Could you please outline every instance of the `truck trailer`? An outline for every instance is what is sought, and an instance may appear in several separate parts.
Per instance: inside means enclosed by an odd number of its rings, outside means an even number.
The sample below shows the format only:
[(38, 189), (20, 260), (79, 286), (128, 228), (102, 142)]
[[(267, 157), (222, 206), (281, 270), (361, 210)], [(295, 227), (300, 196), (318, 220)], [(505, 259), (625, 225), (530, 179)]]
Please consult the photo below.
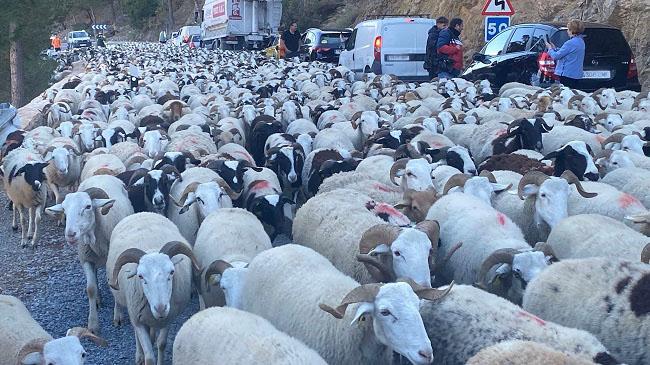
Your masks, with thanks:
[(207, 0), (203, 8), (201, 30), (201, 35), (204, 47), (214, 49), (218, 48), (235, 50), (240, 49), (261, 49), (265, 48), (272, 35), (277, 33), (282, 17), (282, 0)]

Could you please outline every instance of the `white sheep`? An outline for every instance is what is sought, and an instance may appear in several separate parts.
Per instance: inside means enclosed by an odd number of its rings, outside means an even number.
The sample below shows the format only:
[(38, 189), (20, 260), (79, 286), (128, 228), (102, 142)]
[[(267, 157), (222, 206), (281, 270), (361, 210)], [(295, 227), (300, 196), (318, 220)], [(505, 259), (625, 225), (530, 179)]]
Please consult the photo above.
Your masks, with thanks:
[(110, 175), (115, 176), (126, 171), (126, 167), (119, 157), (112, 154), (99, 154), (90, 157), (86, 162), (81, 172), (80, 182), (82, 182), (93, 176), (100, 175)]
[(497, 343), (494, 345), (484, 348), (468, 360), (466, 365), (500, 365), (504, 364), (517, 365), (593, 365), (594, 363), (587, 359), (581, 358), (573, 354), (559, 351), (548, 346), (537, 342), (518, 340), (510, 340)]
[(377, 180), (370, 176), (356, 171), (338, 173), (325, 179), (319, 187), (318, 194), (341, 188), (355, 190), (367, 195), (375, 201), (387, 203), (393, 205), (397, 204), (402, 198), (403, 192), (400, 188), (389, 185)]
[(80, 262), (86, 279), (86, 288), (89, 304), (88, 328), (95, 333), (99, 333), (99, 322), (97, 310), (100, 304), (96, 272), (98, 268), (105, 265), (108, 253), (111, 234), (117, 223), (134, 212), (133, 208), (123, 184), (118, 178), (106, 175), (92, 176), (80, 184), (77, 192), (68, 194), (62, 202), (46, 209), (48, 213), (61, 217), (65, 216), (65, 230), (64, 237), (68, 243), (76, 245)]
[(135, 154), (143, 152), (143, 149), (136, 143), (126, 141), (128, 142), (121, 142), (111, 146), (109, 150), (109, 153), (117, 156), (120, 160), (126, 164), (126, 161)]
[(222, 146), (218, 149), (217, 154), (228, 160), (246, 161), (250, 163), (252, 166), (256, 166), (255, 160), (252, 156), (243, 146), (233, 143), (229, 143)]
[(318, 354), (298, 340), (278, 330), (266, 320), (256, 315), (232, 308), (210, 308), (193, 315), (181, 328), (175, 338), (173, 346), (173, 364), (177, 365), (198, 364), (221, 364), (226, 365), (263, 363), (274, 364), (299, 365), (307, 364), (320, 365), (327, 364)]
[[(192, 286), (192, 269), (199, 271), (198, 265), (189, 245), (172, 222), (159, 214), (143, 212), (131, 215), (119, 222), (112, 233), (106, 265), (106, 272), (116, 303), (121, 307), (127, 308), (131, 324), (135, 332), (136, 342), (135, 362), (154, 365), (155, 356), (151, 337), (157, 332), (156, 342), (158, 365), (163, 364), (169, 324), (189, 305)], [(122, 324), (122, 314), (118, 308), (114, 313), (114, 324)]]
[[(469, 285), (455, 285), (448, 296), (436, 303), (423, 302), (420, 311), (433, 347), (439, 349), (434, 360), (434, 365), (447, 365), (464, 364), (482, 349), (504, 341), (515, 340), (537, 341), (559, 351), (602, 364), (619, 364), (596, 337), (588, 332), (547, 322), (524, 310), (520, 307), (501, 298)], [(565, 278), (565, 282), (571, 282)]]
[(631, 195), (638, 199), (646, 207), (650, 207), (650, 194), (648, 193), (650, 190), (650, 171), (644, 169), (632, 167), (626, 168), (619, 168), (606, 174), (601, 182), (608, 184), (623, 192)]
[(606, 174), (618, 168), (629, 167), (635, 167), (644, 169), (650, 171), (650, 158), (648, 157), (620, 150), (615, 150), (611, 151), (607, 150), (604, 153), (604, 157), (598, 159), (598, 165), (603, 167)]
[(86, 352), (81, 344), (79, 339), (88, 338), (100, 346), (107, 346), (106, 341), (96, 336), (86, 329), (78, 327), (68, 330), (66, 336), (58, 339), (53, 339), (32, 317), (27, 309), (21, 301), (15, 297), (6, 295), (0, 295), (0, 331), (3, 335), (0, 341), (0, 363), (4, 364), (45, 365), (53, 364), (82, 365), (86, 356)]
[(391, 156), (379, 155), (373, 156), (367, 157), (360, 162), (355, 170), (357, 172), (370, 176), (374, 179), (379, 181), (391, 187), (390, 172), (391, 168), (395, 162)]
[(51, 157), (50, 164), (44, 170), (48, 186), (55, 196), (55, 202), (59, 204), (62, 200), (59, 189), (67, 187), (74, 191), (79, 183), (81, 172), (82, 156), (77, 150), (75, 145), (70, 139), (68, 143), (59, 145), (53, 144), (48, 147), (48, 154), (46, 158)]
[[(340, 272), (326, 259), (311, 249), (296, 245), (290, 244), (262, 252), (249, 265), (248, 278), (242, 292), (243, 309), (265, 318), (279, 330), (302, 341), (315, 350), (330, 364), (387, 364), (391, 362), (392, 351), (396, 351), (415, 364), (430, 364), (434, 356), (418, 311), (420, 304), (418, 297), (436, 301), (449, 292), (415, 287), (416, 293), (406, 282), (362, 285)], [(261, 292), (274, 293), (260, 298)], [(295, 305), (286, 305), (289, 297)], [(329, 307), (340, 302), (337, 308)]]
[[(197, 233), (193, 251), (200, 265), (203, 269), (200, 276), (200, 282), (196, 284), (199, 289), (201, 308), (224, 305), (224, 293), (225, 295), (225, 303), (232, 307), (238, 307), (239, 294), (237, 291), (238, 285), (230, 285), (232, 281), (245, 280), (245, 268), (256, 255), (263, 251), (271, 248), (271, 242), (262, 225), (255, 215), (245, 210), (237, 208), (224, 208), (211, 213), (202, 223)], [(221, 287), (227, 290), (222, 291)]]
[(523, 300), (523, 308), (545, 320), (590, 332), (601, 341), (619, 362), (631, 364), (643, 364), (648, 357), (648, 349), (647, 345), (650, 340), (650, 322), (647, 316), (649, 311), (650, 301), (647, 295), (650, 283), (650, 266), (646, 264), (609, 257), (573, 260), (565, 260), (553, 265), (529, 284)]
[(600, 134), (594, 134), (577, 127), (571, 126), (555, 126), (550, 132), (543, 134), (543, 149), (542, 153), (546, 155), (552, 152), (560, 149), (567, 144), (573, 141), (581, 141), (589, 146), (596, 157), (600, 157), (602, 154), (602, 148), (601, 144), (606, 138)]
[(189, 129), (176, 132), (168, 144), (165, 148), (165, 151), (170, 152), (201, 152), (204, 154), (212, 154), (217, 153), (217, 147), (209, 134), (192, 129), (198, 127), (192, 127)]

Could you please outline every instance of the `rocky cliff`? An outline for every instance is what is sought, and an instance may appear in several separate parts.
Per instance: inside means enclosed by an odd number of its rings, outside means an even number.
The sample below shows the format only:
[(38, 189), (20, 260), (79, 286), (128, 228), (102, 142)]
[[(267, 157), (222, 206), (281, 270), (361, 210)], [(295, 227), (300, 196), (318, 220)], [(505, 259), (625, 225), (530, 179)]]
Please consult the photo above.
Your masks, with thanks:
[[(589, 0), (573, 1), (551, 0), (511, 0), (516, 12), (512, 19), (513, 24), (529, 22), (552, 21), (565, 22), (572, 18), (579, 18), (588, 21), (610, 24), (622, 29), (635, 54), (638, 65), (640, 77), (646, 89), (650, 84), (650, 0)], [(408, 13), (412, 14), (427, 13), (434, 17), (444, 15), (450, 18), (459, 17), (465, 20), (465, 24), (463, 39), (467, 50), (465, 55), (469, 56), (483, 45), (483, 19), (481, 12), (485, 0), (365, 0), (364, 14)], [(351, 4), (347, 7), (359, 6)]]

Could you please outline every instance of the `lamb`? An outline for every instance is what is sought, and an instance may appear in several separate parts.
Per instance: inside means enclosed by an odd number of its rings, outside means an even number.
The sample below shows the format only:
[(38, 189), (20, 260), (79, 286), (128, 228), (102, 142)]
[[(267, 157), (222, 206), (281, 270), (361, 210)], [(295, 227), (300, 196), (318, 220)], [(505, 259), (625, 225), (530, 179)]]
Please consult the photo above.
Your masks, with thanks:
[(433, 365), (447, 365), (464, 364), (480, 350), (504, 341), (523, 340), (541, 343), (559, 351), (601, 364), (619, 364), (601, 343), (590, 333), (544, 321), (514, 304), (477, 288), (467, 285), (456, 285), (445, 298), (436, 303), (423, 302), (420, 310), (430, 340), (434, 349), (445, 349), (436, 354)]
[(110, 154), (99, 154), (91, 157), (87, 160), (81, 172), (80, 182), (82, 182), (95, 175), (110, 175), (115, 176), (126, 171), (126, 167), (122, 161), (117, 156)]
[[(302, 246), (290, 244), (264, 251), (255, 257), (248, 267), (248, 278), (242, 292), (243, 309), (266, 319), (278, 329), (300, 340), (318, 352), (330, 364), (387, 364), (391, 362), (392, 351), (396, 351), (415, 364), (430, 364), (433, 359), (433, 354), (418, 312), (419, 299), (438, 300), (446, 295), (450, 290), (427, 289), (401, 282), (396, 283), (359, 285), (356, 281), (338, 271), (329, 261), (312, 250)], [(277, 293), (260, 300), (260, 292)], [(287, 298), (292, 298), (296, 305), (286, 305)], [(342, 303), (336, 309), (328, 306), (332, 303)], [(340, 321), (330, 318), (329, 313), (337, 319), (345, 319)], [(350, 328), (349, 322), (357, 325)]]
[(256, 315), (231, 308), (211, 308), (197, 313), (185, 322), (177, 334), (173, 346), (173, 365), (202, 364), (221, 364), (225, 365), (266, 363), (271, 364), (302, 365), (304, 364), (323, 365), (327, 364), (318, 354), (298, 340), (278, 330), (268, 321)]
[(558, 351), (544, 344), (530, 341), (515, 340), (501, 342), (483, 349), (469, 359), (466, 365), (500, 365), (504, 364), (517, 365), (591, 365), (595, 364), (587, 359), (581, 358), (573, 354)]
[(646, 207), (650, 207), (650, 194), (647, 193), (650, 191), (650, 171), (639, 168), (629, 167), (631, 168), (619, 168), (606, 174), (601, 182), (608, 184), (623, 192), (631, 195), (638, 199)]
[[(647, 345), (650, 340), (650, 323), (647, 316), (650, 299), (647, 295), (650, 281), (650, 265), (609, 257), (594, 258), (562, 261), (553, 265), (531, 282), (526, 291), (523, 302), (523, 308), (545, 320), (590, 332), (602, 342), (619, 361), (630, 364), (641, 364), (646, 362), (648, 357)], [(577, 307), (574, 303), (581, 303)]]
[(174, 204), (169, 205), (167, 217), (178, 226), (181, 233), (192, 245), (195, 240), (197, 231), (202, 221), (211, 213), (221, 208), (233, 208), (232, 200), (237, 195), (218, 174), (208, 168), (194, 167), (187, 170), (181, 174), (181, 178), (176, 180), (171, 187), (169, 195)]
[(246, 267), (257, 254), (272, 247), (271, 242), (262, 225), (253, 214), (245, 210), (237, 208), (223, 208), (207, 216), (199, 229), (193, 251), (200, 265), (204, 269), (199, 278), (198, 286), (201, 309), (214, 306), (222, 306), (227, 303), (230, 307), (239, 307), (239, 296), (237, 283), (245, 280)]
[[(456, 192), (442, 197), (429, 209), (425, 219), (438, 221), (440, 225), (440, 244), (437, 255), (439, 261), (450, 253), (458, 242), (464, 243), (450, 259), (448, 263), (442, 270), (440, 279), (444, 282), (455, 281), (462, 284), (473, 284), (479, 282), (491, 291), (507, 297), (514, 302), (520, 301), (524, 285), (531, 280), (541, 271), (549, 265), (543, 252), (531, 251), (531, 247), (527, 244), (520, 228), (507, 216), (493, 208), (481, 199), (465, 193)], [(500, 265), (495, 277), (488, 281), (487, 276), (495, 265)]]
[[(146, 212), (134, 214), (125, 218), (116, 225), (111, 238), (106, 266), (106, 271), (115, 301), (121, 307), (127, 308), (131, 324), (135, 332), (136, 342), (135, 362), (153, 365), (155, 357), (151, 338), (157, 332), (156, 345), (158, 352), (157, 365), (163, 364), (169, 324), (182, 312), (189, 303), (192, 285), (192, 268), (198, 273), (200, 269), (189, 245), (173, 222), (160, 215)], [(117, 308), (114, 313), (114, 323), (119, 325), (122, 321), (122, 314)]]
[[(12, 225), (13, 231), (17, 230), (16, 219), (16, 210), (19, 214), (19, 220), (21, 231), (21, 247), (27, 246), (27, 242), (31, 239), (31, 248), (35, 247), (39, 237), (39, 225), (42, 213), (47, 197), (47, 187), (45, 183), (45, 175), (43, 171), (48, 164), (44, 162), (40, 155), (30, 150), (23, 148), (13, 149), (3, 160), (2, 167), (4, 188), (13, 205), (14, 211)], [(25, 229), (23, 212), (23, 208), (28, 210), (28, 227)]]
[(595, 257), (601, 257), (618, 258), (633, 261), (638, 261), (644, 249), (650, 242), (650, 238), (636, 231), (619, 221), (608, 217), (595, 214), (581, 214), (568, 217), (555, 226), (546, 240), (545, 245), (549, 247), (556, 258), (560, 260)]
[(68, 243), (76, 245), (80, 262), (86, 278), (86, 287), (89, 303), (88, 328), (94, 333), (99, 334), (99, 322), (97, 310), (100, 304), (100, 298), (97, 282), (97, 269), (105, 265), (109, 249), (109, 243), (112, 231), (119, 221), (134, 213), (124, 186), (120, 180), (112, 176), (101, 175), (91, 177), (80, 184), (78, 192), (68, 194), (62, 202), (46, 209), (47, 213), (62, 218), (65, 214), (65, 238)]
[[(391, 276), (393, 281), (399, 276), (411, 278), (421, 285), (430, 286), (430, 266), (434, 266), (433, 256), (435, 249), (431, 243), (437, 242), (438, 228), (436, 222), (424, 222), (415, 229), (411, 228), (400, 229), (395, 224), (408, 225), (410, 221), (391, 206), (384, 204), (378, 204), (362, 193), (345, 189), (338, 189), (333, 191), (316, 195), (298, 210), (293, 227), (293, 236), (294, 242), (313, 249), (327, 258), (343, 273), (362, 283), (376, 282), (386, 280), (386, 276)], [(392, 256), (401, 256), (400, 250), (405, 251), (404, 260), (393, 261)], [(386, 260), (392, 260), (394, 267), (383, 268)], [(362, 262), (357, 260), (359, 254), (363, 255)], [(407, 241), (411, 241), (409, 247), (404, 247)], [(382, 243), (383, 247), (376, 247)]]
[(86, 353), (79, 340), (89, 338), (98, 345), (105, 347), (107, 344), (105, 340), (96, 336), (84, 328), (76, 327), (68, 330), (65, 337), (54, 339), (34, 320), (27, 309), (21, 301), (15, 297), (6, 295), (0, 295), (0, 332), (4, 335), (0, 341), (0, 363), (7, 364), (41, 365), (52, 364), (83, 365)]

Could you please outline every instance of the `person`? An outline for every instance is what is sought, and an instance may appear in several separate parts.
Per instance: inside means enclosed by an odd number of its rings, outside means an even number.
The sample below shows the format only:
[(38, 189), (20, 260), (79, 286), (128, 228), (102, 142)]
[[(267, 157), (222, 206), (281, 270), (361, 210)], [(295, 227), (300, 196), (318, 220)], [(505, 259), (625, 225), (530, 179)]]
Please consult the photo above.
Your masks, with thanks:
[(549, 56), (556, 62), (555, 73), (559, 77), (562, 84), (573, 89), (577, 89), (579, 81), (583, 78), (583, 66), (585, 54), (585, 43), (582, 34), (584, 31), (584, 23), (579, 20), (575, 19), (568, 22), (567, 27), (567, 32), (570, 38), (559, 49), (553, 44), (546, 41)]
[(159, 42), (162, 44), (166, 43), (167, 39), (166, 31), (164, 30), (159, 33)]
[(280, 48), (285, 50), (285, 58), (291, 58), (299, 56), (299, 52), (300, 34), (297, 30), (297, 22), (292, 22), (289, 29), (284, 32), (281, 38)]
[(61, 50), (61, 41), (60, 37), (56, 34), (54, 34), (51, 40), (52, 47), (53, 47), (56, 52), (60, 52)]
[(97, 47), (101, 47), (104, 48), (106, 47), (105, 40), (103, 33), (99, 33), (97, 37)]
[(463, 29), (463, 21), (459, 18), (454, 18), (449, 22), (449, 27), (440, 31), (439, 37), (436, 45), (439, 59), (438, 66), (438, 78), (443, 78), (450, 79), (454, 77), (458, 77), (463, 67), (463, 45), (460, 39), (460, 35)]
[(444, 29), (448, 26), (449, 21), (446, 17), (442, 16), (436, 19), (436, 24), (429, 30), (428, 35), (426, 49), (426, 54), (425, 58), (424, 67), (429, 73), (429, 78), (432, 79), (437, 76), (438, 70), (437, 64), (438, 60), (436, 47), (439, 36), (440, 31)]

